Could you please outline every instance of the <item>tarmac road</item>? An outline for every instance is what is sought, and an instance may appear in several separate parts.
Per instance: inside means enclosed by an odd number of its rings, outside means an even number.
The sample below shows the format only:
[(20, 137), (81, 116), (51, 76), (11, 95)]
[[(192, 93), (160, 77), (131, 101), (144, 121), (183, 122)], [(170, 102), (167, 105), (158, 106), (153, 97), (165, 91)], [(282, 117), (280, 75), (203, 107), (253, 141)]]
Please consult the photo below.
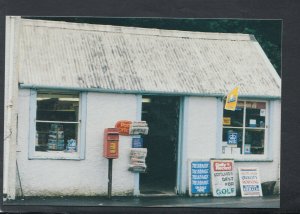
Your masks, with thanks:
[(161, 197), (163, 196), (154, 196), (152, 197), (113, 197), (109, 199), (105, 197), (31, 197), (19, 198), (15, 200), (11, 200), (4, 202), (4, 206), (17, 205), (33, 205), (48, 206), (46, 205), (55, 206), (78, 206), (82, 207), (89, 206), (106, 207), (110, 206), (133, 207), (189, 207), (224, 208), (280, 208), (280, 201), (279, 196), (250, 197), (246, 198), (238, 197), (214, 198), (216, 197), (197, 197), (175, 196)]

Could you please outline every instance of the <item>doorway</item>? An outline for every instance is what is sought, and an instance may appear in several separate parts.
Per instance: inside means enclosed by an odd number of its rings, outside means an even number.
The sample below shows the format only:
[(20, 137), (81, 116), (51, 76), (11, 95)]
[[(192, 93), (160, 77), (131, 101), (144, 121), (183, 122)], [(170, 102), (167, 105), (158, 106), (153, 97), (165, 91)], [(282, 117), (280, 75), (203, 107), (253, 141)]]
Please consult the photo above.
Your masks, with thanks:
[(147, 155), (146, 162), (147, 168), (146, 172), (140, 174), (140, 188), (141, 194), (175, 194), (177, 163), (178, 133), (180, 97), (176, 96), (143, 96), (142, 111), (142, 120), (147, 121), (149, 128), (149, 133), (143, 137), (144, 143), (144, 148), (147, 148)]

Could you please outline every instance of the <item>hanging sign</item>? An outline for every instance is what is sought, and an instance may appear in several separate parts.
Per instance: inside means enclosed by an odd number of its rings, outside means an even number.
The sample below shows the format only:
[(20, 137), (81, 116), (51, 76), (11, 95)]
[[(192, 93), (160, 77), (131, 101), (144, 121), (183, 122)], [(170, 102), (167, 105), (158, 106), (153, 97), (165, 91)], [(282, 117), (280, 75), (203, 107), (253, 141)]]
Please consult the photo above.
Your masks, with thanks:
[(119, 130), (119, 134), (122, 135), (128, 136), (129, 134), (129, 130), (132, 123), (131, 121), (127, 120), (122, 120), (118, 121), (115, 125), (115, 128), (118, 128)]
[(224, 109), (228, 110), (235, 111), (237, 105), (238, 97), (238, 92), (239, 88), (237, 87), (233, 89), (227, 96)]
[(234, 167), (234, 161), (232, 160), (211, 160), (211, 168), (212, 186), (212, 190), (213, 196), (217, 197), (236, 196), (236, 189), (235, 185), (233, 169)]
[(189, 168), (190, 174), (190, 192), (189, 190), (190, 195), (198, 195), (196, 194), (203, 195), (208, 195), (210, 192), (210, 162), (208, 161), (191, 161), (190, 164), (190, 170)]
[(258, 168), (254, 167), (242, 167), (238, 169), (239, 173), (239, 177), (241, 192), (242, 197), (261, 196), (262, 196), (262, 191), (260, 179), (259, 172)]

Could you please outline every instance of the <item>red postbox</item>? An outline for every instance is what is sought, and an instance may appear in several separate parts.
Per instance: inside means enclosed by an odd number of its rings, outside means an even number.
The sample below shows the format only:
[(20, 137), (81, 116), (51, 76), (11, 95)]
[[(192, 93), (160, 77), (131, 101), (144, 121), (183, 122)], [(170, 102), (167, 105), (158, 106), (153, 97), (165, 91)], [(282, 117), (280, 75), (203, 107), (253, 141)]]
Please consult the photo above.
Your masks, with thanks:
[(118, 128), (107, 128), (104, 130), (104, 134), (103, 151), (103, 155), (105, 158), (112, 159), (117, 159), (119, 154), (119, 132)]

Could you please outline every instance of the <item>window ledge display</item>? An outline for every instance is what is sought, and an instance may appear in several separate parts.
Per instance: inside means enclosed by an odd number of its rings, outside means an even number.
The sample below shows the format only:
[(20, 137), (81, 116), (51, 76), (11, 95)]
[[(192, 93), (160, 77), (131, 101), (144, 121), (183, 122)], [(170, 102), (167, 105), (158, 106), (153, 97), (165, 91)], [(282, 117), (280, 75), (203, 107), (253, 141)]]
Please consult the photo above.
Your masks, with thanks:
[(266, 155), (262, 154), (261, 155), (257, 154), (251, 154), (237, 155), (239, 154), (233, 155), (223, 155), (225, 154), (221, 155), (221, 158), (228, 159), (234, 159), (234, 161), (239, 162), (248, 162), (246, 161), (253, 162), (271, 162), (274, 160), (269, 158)]

